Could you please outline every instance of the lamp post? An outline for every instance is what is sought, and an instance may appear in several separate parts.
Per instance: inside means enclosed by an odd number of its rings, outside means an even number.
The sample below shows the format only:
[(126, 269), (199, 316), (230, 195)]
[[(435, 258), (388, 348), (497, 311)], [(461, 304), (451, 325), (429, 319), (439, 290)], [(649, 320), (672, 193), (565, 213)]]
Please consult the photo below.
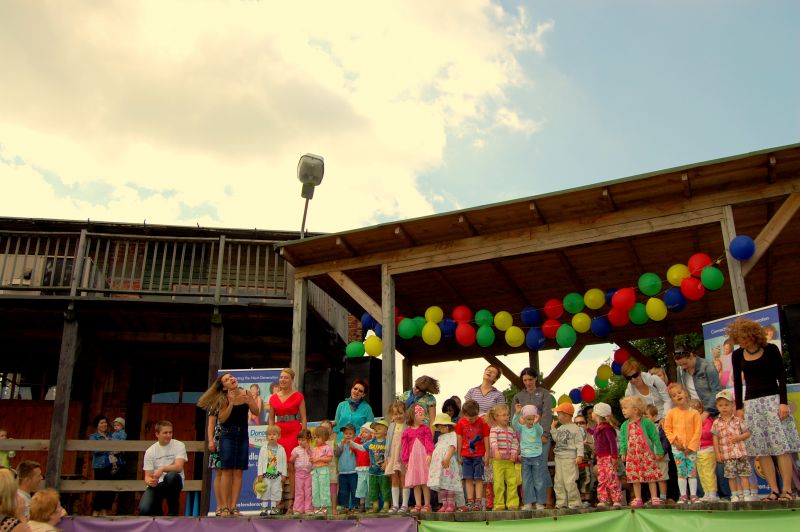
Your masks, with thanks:
[(303, 239), (305, 235), (305, 228), (307, 213), (309, 202), (313, 197), (315, 187), (320, 185), (323, 179), (324, 173), (324, 161), (323, 157), (312, 154), (305, 154), (300, 158), (297, 169), (297, 176), (299, 181), (303, 184), (301, 192), (301, 197), (305, 198), (305, 203), (300, 234), (300, 238)]

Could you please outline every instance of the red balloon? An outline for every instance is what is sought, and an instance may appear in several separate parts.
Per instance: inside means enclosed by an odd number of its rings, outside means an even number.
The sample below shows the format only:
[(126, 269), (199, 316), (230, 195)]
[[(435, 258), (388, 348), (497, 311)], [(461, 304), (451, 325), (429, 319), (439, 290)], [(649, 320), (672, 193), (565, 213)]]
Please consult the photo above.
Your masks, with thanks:
[(625, 311), (626, 313), (634, 307), (636, 297), (634, 288), (630, 287), (622, 288), (616, 291), (612, 297), (612, 307)]
[(555, 299), (550, 299), (545, 303), (544, 307), (544, 311), (548, 318), (555, 319), (559, 318), (563, 314), (564, 310), (563, 304), (561, 300)]
[(475, 342), (476, 338), (476, 332), (474, 328), (469, 324), (465, 322), (460, 322), (456, 328), (455, 335), (457, 342), (461, 345), (465, 347), (469, 347)]
[(687, 263), (687, 266), (692, 276), (699, 278), (703, 269), (708, 266), (712, 265), (712, 260), (710, 256), (704, 253), (696, 253), (690, 257)]
[(630, 355), (626, 349), (622, 348), (616, 350), (613, 357), (614, 361), (621, 365), (630, 358)]
[(682, 280), (680, 288), (681, 292), (686, 299), (693, 301), (699, 300), (704, 296), (705, 288), (702, 283), (701, 280), (695, 277), (689, 277)]
[(547, 319), (543, 324), (541, 328), (543, 334), (546, 338), (553, 339), (556, 337), (558, 329), (562, 324), (558, 320), (554, 319)]
[(593, 401), (596, 397), (596, 393), (595, 389), (591, 386), (587, 384), (581, 388), (581, 399), (585, 402), (589, 402)]
[(621, 327), (626, 325), (630, 322), (630, 317), (627, 311), (617, 307), (613, 307), (610, 311), (608, 315), (608, 319), (611, 324), (617, 327)]
[(401, 315), (400, 314), (396, 312), (395, 315), (395, 320), (396, 324), (395, 327), (397, 327), (402, 320), (405, 319), (405, 316)]
[(472, 318), (472, 312), (467, 306), (463, 305), (459, 305), (454, 308), (452, 314), (452, 318), (457, 322), (469, 322)]

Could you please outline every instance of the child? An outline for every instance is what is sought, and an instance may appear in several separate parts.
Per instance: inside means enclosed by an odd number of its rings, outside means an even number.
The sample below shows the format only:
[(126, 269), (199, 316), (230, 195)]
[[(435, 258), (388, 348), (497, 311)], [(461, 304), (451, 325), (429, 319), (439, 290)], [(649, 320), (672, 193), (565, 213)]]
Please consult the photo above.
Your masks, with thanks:
[[(595, 480), (592, 471), (592, 467), (594, 460), (594, 442), (592, 433), (589, 429), (589, 422), (591, 418), (587, 418), (585, 414), (579, 414), (574, 417), (573, 421), (581, 430), (583, 434), (583, 462), (579, 465), (578, 476), (578, 486), (581, 497), (583, 507), (589, 507), (591, 502)], [(592, 409), (584, 409), (590, 411)]]
[(327, 508), (331, 506), (330, 471), (330, 465), (334, 457), (333, 452), (328, 442), (332, 434), (331, 427), (321, 424), (314, 429), (315, 445), (311, 450), (311, 459), (313, 468), (311, 472), (313, 505), (317, 515), (327, 515)]
[[(127, 440), (127, 435), (125, 429), (125, 419), (117, 416), (114, 420), (112, 424), (114, 431), (111, 435), (111, 441), (122, 441)], [(124, 452), (115, 452), (109, 454), (109, 459), (112, 464), (112, 475), (116, 475), (118, 473), (120, 466), (125, 465)]]
[(332, 459), (329, 464), (329, 471), (330, 499), (332, 502), (332, 515), (338, 515), (338, 506), (337, 502), (338, 498), (338, 461), (335, 454), (338, 447), (336, 435), (333, 431), (332, 424), (329, 420), (323, 420), (319, 425), (326, 427), (330, 432), (327, 442), (333, 454)]
[(481, 503), (483, 495), (484, 461), (487, 457), (489, 430), (489, 426), (479, 415), (479, 404), (473, 400), (469, 400), (463, 403), (461, 412), (462, 416), (456, 426), (458, 461), (462, 468), (462, 476), (465, 486), (467, 499), (465, 505), (458, 510), (462, 512), (482, 510)]
[(714, 419), (710, 416), (706, 416), (704, 420), (702, 415), (705, 411), (703, 404), (699, 400), (693, 399), (689, 403), (691, 408), (697, 411), (701, 417), (701, 433), (699, 447), (697, 455), (697, 471), (704, 494), (700, 502), (717, 502), (719, 499), (717, 495), (716, 458), (711, 429)]
[(374, 433), (374, 438), (364, 444), (364, 448), (368, 451), (370, 460), (370, 465), (368, 473), (368, 493), (370, 508), (373, 513), (378, 513), (379, 509), (378, 497), (382, 497), (383, 504), (382, 512), (388, 513), (389, 511), (391, 496), (389, 477), (385, 475), (386, 453), (387, 443), (386, 439), (388, 424), (385, 420), (381, 420), (372, 423), (371, 428)]
[(457, 445), (457, 438), (454, 430), (455, 424), (448, 414), (442, 413), (437, 415), (434, 421), (434, 429), (440, 433), (431, 459), (428, 484), (429, 488), (438, 492), (441, 505), (439, 512), (454, 512), (456, 506), (455, 493), (462, 488), (460, 467), (454, 457)]
[(355, 428), (353, 424), (348, 423), (341, 428), (342, 439), (339, 445), (334, 452), (338, 461), (339, 479), (338, 505), (342, 507), (342, 511), (346, 513), (354, 513), (357, 503), (356, 493), (358, 476), (356, 472), (356, 451), (359, 450), (363, 451), (363, 447), (359, 444), (354, 442), (355, 434)]
[(578, 466), (583, 462), (583, 431), (573, 422), (574, 406), (569, 401), (555, 407), (552, 411), (557, 414), (557, 420), (553, 420), (552, 436), (555, 443), (554, 448), (555, 471), (554, 488), (556, 496), (556, 508), (582, 508), (580, 494), (577, 488)]
[(633, 508), (642, 507), (641, 482), (648, 482), (651, 496), (651, 506), (661, 506), (661, 500), (656, 495), (656, 482), (660, 475), (660, 470), (657, 463), (663, 455), (663, 451), (656, 426), (649, 418), (643, 416), (646, 411), (646, 404), (640, 396), (627, 396), (620, 400), (623, 415), (626, 419), (621, 428), (618, 438), (620, 458), (625, 464), (625, 472), (627, 480), (633, 487), (634, 498), (629, 505)]
[[(672, 446), (675, 465), (677, 469), (678, 483), (680, 494), (678, 504), (696, 503), (700, 501), (697, 495), (697, 475), (696, 464), (702, 426), (700, 414), (689, 406), (689, 398), (688, 393), (681, 384), (673, 383), (667, 388), (674, 406), (667, 414), (664, 421), (664, 430)], [(688, 483), (688, 496), (687, 493), (687, 481)]]
[[(9, 458), (14, 458), (16, 455), (15, 451), (0, 451), (0, 467), (11, 468)], [(0, 428), (0, 439), (9, 439), (8, 432), (6, 428)]]
[(294, 466), (295, 473), (294, 510), (294, 515), (299, 515), (303, 513), (309, 514), (313, 512), (312, 486), (311, 473), (313, 466), (311, 459), (311, 451), (312, 433), (307, 429), (302, 429), (298, 434), (298, 446), (292, 450), (289, 460)]
[(542, 442), (543, 428), (539, 423), (540, 418), (537, 407), (533, 405), (522, 406), (518, 403), (514, 405), (516, 412), (512, 420), (512, 425), (518, 435), (520, 443), (522, 468), (522, 492), (524, 504), (521, 509), (529, 512), (536, 504), (536, 509), (545, 509), (547, 495), (546, 490), (541, 474), (541, 469), (547, 467), (546, 460), (543, 455)]
[[(406, 427), (405, 422), (406, 409), (404, 402), (397, 400), (389, 407), (388, 416), (391, 420), (387, 433), (386, 450), (385, 474), (391, 478), (391, 490), (392, 504), (389, 513), (407, 512), (410, 493), (410, 489), (404, 487), (404, 473), (402, 469), (402, 463), (400, 459), (402, 434)], [(402, 491), (402, 507), (400, 501), (401, 489)]]
[(259, 476), (266, 482), (266, 488), (260, 496), (262, 503), (262, 510), (259, 516), (270, 516), (279, 514), (277, 507), (281, 501), (283, 480), (287, 473), (287, 459), (284, 447), (278, 444), (281, 432), (280, 426), (270, 424), (267, 428), (267, 443), (260, 448), (258, 458), (257, 471)]
[[(667, 495), (668, 489), (667, 482), (669, 479), (669, 454), (671, 451), (671, 446), (662, 426), (658, 422), (659, 413), (656, 405), (648, 404), (646, 408), (646, 416), (657, 426), (659, 437), (664, 454), (657, 462), (659, 468), (660, 474), (658, 481), (658, 487), (659, 491), (658, 495), (661, 503), (664, 504), (667, 502)], [(654, 497), (655, 493), (650, 495)]]
[(359, 501), (359, 511), (364, 512), (366, 508), (369, 481), (368, 474), (370, 467), (370, 455), (364, 446), (366, 442), (372, 440), (374, 436), (370, 421), (361, 426), (359, 436), (353, 440), (362, 446), (362, 450), (356, 450), (356, 466), (355, 468), (357, 476), (356, 496)]
[(593, 434), (597, 464), (597, 507), (605, 507), (612, 503), (615, 508), (621, 507), (621, 488), (617, 472), (618, 449), (616, 428), (617, 424), (610, 407), (607, 403), (600, 402), (595, 405), (592, 414), (593, 419), (596, 425), (593, 430)]
[(724, 464), (724, 477), (730, 480), (732, 491), (731, 502), (757, 501), (757, 487), (750, 484), (751, 467), (747, 457), (744, 441), (750, 437), (751, 433), (746, 426), (743, 420), (734, 414), (735, 407), (733, 395), (730, 390), (723, 390), (716, 395), (716, 406), (719, 412), (719, 416), (713, 423), (711, 431), (713, 436), (713, 443), (717, 461)]
[(494, 511), (500, 511), (507, 510), (514, 511), (518, 510), (519, 504), (517, 489), (517, 479), (515, 464), (518, 460), (520, 448), (515, 430), (509, 426), (510, 416), (509, 407), (505, 404), (499, 404), (491, 408), (488, 413), (488, 421), (492, 426), (489, 439), (492, 456), (494, 500)]
[[(429, 479), (428, 472), (432, 453), (434, 449), (433, 435), (429, 426), (425, 425), (426, 415), (425, 409), (417, 404), (409, 410), (406, 419), (407, 426), (402, 435), (401, 446), (401, 460), (406, 466), (405, 487), (414, 488), (416, 506), (412, 509), (412, 513), (431, 512), (430, 499), (430, 491), (427, 484)], [(420, 502), (424, 500), (424, 505), (420, 507)]]

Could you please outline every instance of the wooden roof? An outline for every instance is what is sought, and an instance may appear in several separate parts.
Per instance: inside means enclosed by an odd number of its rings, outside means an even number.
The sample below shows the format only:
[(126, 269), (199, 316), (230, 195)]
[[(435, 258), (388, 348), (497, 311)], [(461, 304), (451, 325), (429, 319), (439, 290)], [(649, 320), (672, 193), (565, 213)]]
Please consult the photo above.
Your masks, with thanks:
[[(635, 286), (641, 273), (655, 272), (665, 279), (668, 267), (702, 251), (716, 258), (726, 255), (722, 231), (732, 223), (736, 234), (759, 235), (787, 199), (800, 197), (800, 143), (553, 193), (278, 244), (285, 259), (296, 268), (295, 274), (319, 285), (358, 317), (364, 310), (328, 273), (341, 271), (380, 306), (381, 296), (381, 265), (386, 265), (395, 282), (396, 307), (403, 316), (423, 315), (427, 307), (438, 304), (448, 314), (456, 305), (465, 304), (473, 310), (510, 311), (519, 325), (519, 311), (527, 304), (542, 308), (546, 300), (595, 287), (603, 289)], [(797, 251), (800, 247), (800, 216), (790, 208), (787, 225), (759, 245), (769, 248), (744, 279), (750, 308), (776, 303), (800, 303), (800, 265)], [(722, 264), (726, 285), (661, 322), (615, 328), (608, 340), (626, 340), (698, 331), (702, 322), (735, 313), (728, 268)], [(414, 364), (524, 351), (524, 347), (512, 350), (499, 338), (491, 348), (462, 348), (454, 340), (427, 347), (419, 338), (407, 341), (397, 338), (397, 349)], [(608, 341), (585, 334), (579, 336), (588, 343)], [(607, 314), (607, 306), (593, 314)]]

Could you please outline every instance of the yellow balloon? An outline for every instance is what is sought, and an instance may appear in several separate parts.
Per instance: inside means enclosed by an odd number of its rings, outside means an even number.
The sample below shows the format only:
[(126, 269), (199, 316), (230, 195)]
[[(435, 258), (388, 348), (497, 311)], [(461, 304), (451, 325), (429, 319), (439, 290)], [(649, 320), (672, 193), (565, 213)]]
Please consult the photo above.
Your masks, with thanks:
[(431, 322), (426, 322), (422, 330), (422, 338), (425, 343), (432, 346), (437, 344), (441, 338), (441, 330), (439, 326), (435, 323)]
[(597, 288), (592, 288), (587, 291), (584, 295), (584, 302), (589, 309), (595, 310), (601, 308), (605, 303), (605, 293), (601, 290)]
[(591, 324), (591, 318), (586, 314), (581, 312), (574, 315), (571, 321), (572, 326), (576, 332), (580, 333), (584, 333), (590, 330)]
[(672, 286), (679, 287), (681, 286), (681, 281), (685, 278), (690, 277), (690, 272), (687, 266), (683, 264), (675, 264), (669, 268), (667, 272), (667, 280)]
[(376, 335), (373, 335), (366, 338), (364, 342), (365, 348), (366, 353), (371, 356), (376, 357), (382, 355), (382, 342), (381, 338)]
[(647, 316), (654, 321), (661, 321), (666, 318), (668, 310), (664, 302), (660, 299), (653, 297), (648, 299), (645, 307)]
[(439, 323), (443, 319), (444, 315), (443, 310), (438, 306), (431, 306), (426, 310), (425, 314), (425, 318), (427, 322)]
[(597, 377), (602, 380), (608, 380), (614, 375), (613, 370), (609, 365), (604, 364), (598, 367), (597, 373)]
[(571, 404), (572, 402), (569, 396), (565, 394), (562, 394), (559, 398), (557, 404), (560, 405), (565, 403), (569, 403)]
[(513, 324), (513, 317), (509, 312), (505, 311), (500, 311), (495, 315), (494, 320), (494, 324), (497, 329), (501, 331), (507, 331)]
[(522, 329), (516, 326), (509, 326), (505, 333), (505, 339), (507, 344), (512, 347), (518, 347), (522, 345), (525, 341), (525, 334)]

